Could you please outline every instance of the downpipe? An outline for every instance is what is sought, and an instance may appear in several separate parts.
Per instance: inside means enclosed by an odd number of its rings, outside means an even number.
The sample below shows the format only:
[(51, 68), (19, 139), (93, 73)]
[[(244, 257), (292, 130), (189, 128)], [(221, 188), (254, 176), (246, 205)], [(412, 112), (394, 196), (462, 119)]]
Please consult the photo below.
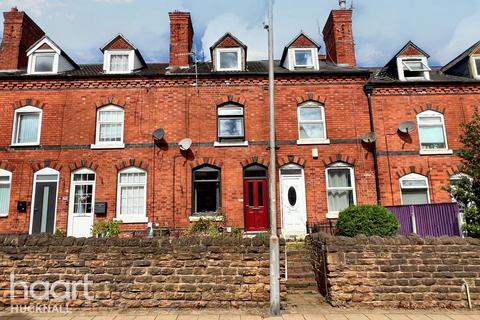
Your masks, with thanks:
[(469, 309), (472, 309), (472, 305), (470, 291), (468, 283), (464, 280), (466, 279), (462, 279), (462, 291), (465, 291), (466, 293), (467, 300)]

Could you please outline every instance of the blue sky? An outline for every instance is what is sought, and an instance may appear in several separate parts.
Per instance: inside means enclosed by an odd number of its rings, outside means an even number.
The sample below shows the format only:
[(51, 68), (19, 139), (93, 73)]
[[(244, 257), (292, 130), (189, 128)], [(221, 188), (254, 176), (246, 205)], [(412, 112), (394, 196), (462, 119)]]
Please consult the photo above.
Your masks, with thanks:
[[(169, 32), (168, 11), (183, 10), (192, 12), (197, 52), (203, 51), (209, 60), (209, 46), (229, 30), (247, 45), (250, 60), (267, 58), (266, 33), (262, 26), (267, 13), (267, 0), (0, 0), (0, 10), (5, 11), (15, 5), (30, 15), (57, 44), (79, 63), (96, 63), (102, 60), (100, 47), (118, 33), (122, 33), (138, 47), (147, 61), (166, 62), (168, 58)], [(354, 0), (354, 31), (358, 63), (363, 66), (382, 66), (410, 39), (431, 55), (431, 65), (445, 64), (480, 39), (480, 0)], [(302, 30), (323, 45), (320, 33), (331, 9), (338, 8), (338, 0), (275, 0), (275, 56), (279, 58), (284, 45)]]

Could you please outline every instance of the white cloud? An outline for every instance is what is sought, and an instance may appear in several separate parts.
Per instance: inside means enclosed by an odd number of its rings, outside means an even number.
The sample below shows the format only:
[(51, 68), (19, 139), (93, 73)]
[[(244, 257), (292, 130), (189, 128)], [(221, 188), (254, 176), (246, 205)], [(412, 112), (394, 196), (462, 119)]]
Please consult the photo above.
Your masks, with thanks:
[(131, 3), (137, 1), (135, 0), (89, 0), (95, 2), (100, 2), (110, 4), (118, 4)]

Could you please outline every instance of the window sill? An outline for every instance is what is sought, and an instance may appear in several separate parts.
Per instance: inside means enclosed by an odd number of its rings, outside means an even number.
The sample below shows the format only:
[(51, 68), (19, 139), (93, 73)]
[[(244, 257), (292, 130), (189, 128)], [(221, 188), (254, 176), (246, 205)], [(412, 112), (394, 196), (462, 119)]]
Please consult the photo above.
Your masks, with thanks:
[(196, 222), (202, 220), (210, 220), (218, 222), (224, 221), (224, 217), (223, 216), (207, 215), (193, 215), (189, 217), (189, 221), (192, 222)]
[(9, 146), (13, 148), (30, 147), (38, 147), (41, 145), (38, 143), (27, 143), (29, 144), (25, 143), (27, 144), (12, 144)]
[(326, 218), (329, 219), (338, 219), (339, 215), (339, 212), (329, 212), (326, 214)]
[(8, 214), (0, 214), (0, 219), (3, 218), (8, 218)]
[(299, 139), (301, 140), (297, 140), (297, 145), (311, 145), (322, 144), (326, 144), (324, 145), (330, 144), (330, 140), (328, 139)]
[(115, 221), (122, 221), (123, 224), (125, 224), (148, 223), (148, 218), (146, 217), (119, 217), (112, 219)]
[(214, 143), (214, 147), (248, 147), (249, 145), (248, 141), (240, 142), (219, 142), (215, 141)]
[(453, 154), (453, 150), (449, 149), (447, 150), (420, 150), (420, 155), (449, 155)]
[(91, 145), (91, 149), (123, 149), (125, 148), (125, 144), (121, 143), (123, 144), (93, 144)]

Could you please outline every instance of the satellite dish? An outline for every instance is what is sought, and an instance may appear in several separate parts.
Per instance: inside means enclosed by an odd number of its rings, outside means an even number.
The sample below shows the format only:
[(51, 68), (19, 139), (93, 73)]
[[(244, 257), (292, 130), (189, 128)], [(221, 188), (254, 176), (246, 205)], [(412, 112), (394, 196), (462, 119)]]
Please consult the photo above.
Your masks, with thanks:
[(361, 138), (363, 142), (367, 143), (368, 144), (374, 143), (377, 139), (376, 133), (375, 132), (371, 132), (367, 134), (366, 134)]
[(164, 137), (165, 132), (163, 128), (160, 128), (156, 130), (152, 133), (153, 138), (158, 141), (162, 140)]
[(189, 150), (192, 144), (192, 140), (189, 138), (184, 138), (186, 139), (182, 139), (179, 143), (179, 147), (181, 151), (185, 151)]
[(416, 130), (417, 125), (415, 122), (411, 121), (406, 121), (401, 123), (400, 124), (398, 128), (398, 131), (402, 132), (400, 133), (408, 134)]

